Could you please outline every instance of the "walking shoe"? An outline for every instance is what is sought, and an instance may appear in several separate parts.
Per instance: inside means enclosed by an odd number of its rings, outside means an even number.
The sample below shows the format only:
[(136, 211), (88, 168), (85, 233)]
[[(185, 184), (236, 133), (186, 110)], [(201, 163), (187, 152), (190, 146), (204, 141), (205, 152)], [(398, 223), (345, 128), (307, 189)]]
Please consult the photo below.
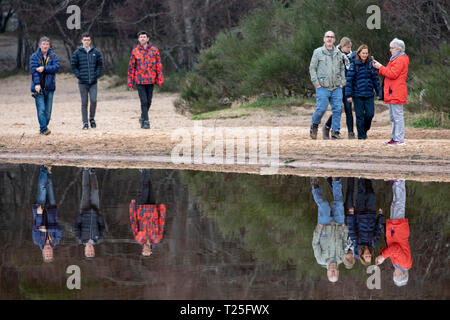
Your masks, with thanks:
[(316, 139), (317, 138), (318, 126), (317, 124), (312, 124), (310, 128), (310, 136), (312, 139)]
[(405, 142), (400, 142), (392, 140), (393, 141), (388, 142), (387, 145), (390, 146), (403, 145), (404, 143)]
[(330, 131), (330, 128), (325, 125), (322, 130), (323, 135), (323, 139), (326, 140), (330, 139), (329, 135)]
[(149, 121), (143, 121), (143, 123), (142, 128), (145, 129), (150, 129), (150, 125)]
[(82, 131), (83, 130), (88, 130), (89, 128), (88, 124), (86, 121), (83, 125)]
[(355, 139), (355, 136), (354, 132), (349, 132), (348, 135), (348, 139)]
[(42, 135), (48, 135), (52, 132), (48, 129), (46, 129), (46, 131), (39, 133)]
[(94, 119), (91, 119), (90, 122), (91, 128), (96, 128), (96, 124)]
[(386, 142), (384, 142), (385, 145), (389, 145), (391, 143), (395, 141), (392, 139)]
[(331, 130), (331, 138), (334, 139), (342, 139), (342, 137), (341, 137), (339, 132), (337, 131), (335, 131)]
[(310, 182), (312, 189), (320, 188), (319, 187), (319, 181), (317, 177), (312, 177), (310, 178)]

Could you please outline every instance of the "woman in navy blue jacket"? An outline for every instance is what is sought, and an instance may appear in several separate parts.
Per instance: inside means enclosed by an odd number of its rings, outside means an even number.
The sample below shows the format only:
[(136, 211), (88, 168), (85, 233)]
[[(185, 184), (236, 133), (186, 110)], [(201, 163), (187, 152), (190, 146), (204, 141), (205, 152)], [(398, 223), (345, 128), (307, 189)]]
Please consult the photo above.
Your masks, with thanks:
[(369, 49), (367, 45), (361, 45), (357, 51), (355, 60), (353, 60), (347, 73), (346, 79), (345, 94), (348, 102), (354, 102), (354, 106), (356, 117), (356, 122), (358, 135), (358, 139), (367, 139), (367, 133), (371, 126), (372, 119), (374, 115), (374, 89), (378, 97), (381, 91), (378, 79), (377, 71), (373, 66), (371, 56), (369, 59)]

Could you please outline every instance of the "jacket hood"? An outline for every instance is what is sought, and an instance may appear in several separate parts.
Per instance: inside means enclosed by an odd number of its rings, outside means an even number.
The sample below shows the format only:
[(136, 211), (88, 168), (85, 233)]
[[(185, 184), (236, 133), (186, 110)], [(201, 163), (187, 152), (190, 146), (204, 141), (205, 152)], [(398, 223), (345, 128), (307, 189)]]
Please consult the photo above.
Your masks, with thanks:
[[(39, 46), (35, 52), (35, 54), (37, 54), (41, 56), (42, 56), (42, 53), (40, 48)], [(49, 48), (48, 53), (48, 54), (50, 57), (53, 53), (54, 55), (53, 49), (51, 48)]]
[[(329, 55), (329, 50), (326, 48), (325, 43), (322, 47), (323, 52), (328, 55)], [(333, 46), (334, 55), (335, 54), (340, 52), (340, 50), (335, 46)]]

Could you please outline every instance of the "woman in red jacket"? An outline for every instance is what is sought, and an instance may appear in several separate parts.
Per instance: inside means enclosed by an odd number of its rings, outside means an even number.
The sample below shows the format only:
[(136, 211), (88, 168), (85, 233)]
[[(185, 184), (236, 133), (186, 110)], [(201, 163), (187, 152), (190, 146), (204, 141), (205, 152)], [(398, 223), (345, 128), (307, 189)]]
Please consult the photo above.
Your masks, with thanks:
[(384, 88), (384, 101), (388, 104), (390, 115), (390, 119), (392, 123), (392, 139), (385, 143), (390, 146), (403, 145), (404, 143), (404, 123), (403, 106), (407, 101), (407, 91), (406, 80), (408, 72), (409, 63), (409, 59), (405, 52), (405, 45), (403, 41), (396, 38), (391, 41), (390, 46), (391, 57), (387, 66), (385, 67), (378, 62), (374, 60), (373, 65), (378, 71), (379, 74), (385, 77)]
[(398, 180), (393, 183), (393, 200), (391, 206), (390, 219), (386, 220), (386, 237), (387, 247), (381, 250), (379, 255), (376, 259), (376, 264), (378, 265), (384, 262), (385, 259), (390, 258), (394, 267), (393, 281), (398, 286), (403, 286), (408, 283), (409, 275), (409, 270), (412, 266), (412, 261), (411, 252), (409, 244), (409, 226), (408, 219), (405, 219), (405, 205), (406, 199), (405, 180)]

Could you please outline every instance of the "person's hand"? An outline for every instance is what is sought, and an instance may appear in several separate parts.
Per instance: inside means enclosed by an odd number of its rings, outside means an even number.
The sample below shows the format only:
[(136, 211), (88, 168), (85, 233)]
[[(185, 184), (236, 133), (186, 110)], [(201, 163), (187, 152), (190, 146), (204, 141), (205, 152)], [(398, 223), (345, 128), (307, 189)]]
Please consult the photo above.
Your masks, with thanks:
[(323, 225), (319, 224), (318, 225), (321, 230), (323, 227)]
[(35, 91), (38, 93), (40, 93), (41, 89), (41, 86), (40, 85), (36, 85), (35, 87)]
[(321, 87), (319, 84), (318, 86), (314, 87), (317, 89)]
[(134, 198), (133, 200), (132, 198), (131, 203), (135, 203), (136, 202)]
[(129, 92), (130, 91), (133, 91), (134, 89), (134, 87), (128, 87)]
[(36, 67), (36, 71), (40, 73), (42, 73), (44, 71), (44, 67), (42, 66), (37, 68)]
[(46, 227), (44, 226), (40, 226), (39, 229), (40, 231), (45, 232), (46, 232)]
[(343, 85), (341, 83), (340, 88), (343, 88)]
[(385, 258), (381, 255), (379, 255), (375, 260), (375, 264), (378, 265), (382, 264), (384, 262)]
[(355, 214), (354, 213), (354, 208), (349, 208), (349, 212), (347, 212), (351, 215)]
[(39, 214), (39, 215), (43, 213), (43, 210), (41, 206), (38, 206), (37, 209), (37, 214)]
[(382, 66), (379, 62), (375, 61), (374, 60), (373, 65), (376, 69), (378, 69)]
[(352, 98), (350, 97), (346, 99), (348, 100), (347, 101), (350, 103), (352, 103)]

